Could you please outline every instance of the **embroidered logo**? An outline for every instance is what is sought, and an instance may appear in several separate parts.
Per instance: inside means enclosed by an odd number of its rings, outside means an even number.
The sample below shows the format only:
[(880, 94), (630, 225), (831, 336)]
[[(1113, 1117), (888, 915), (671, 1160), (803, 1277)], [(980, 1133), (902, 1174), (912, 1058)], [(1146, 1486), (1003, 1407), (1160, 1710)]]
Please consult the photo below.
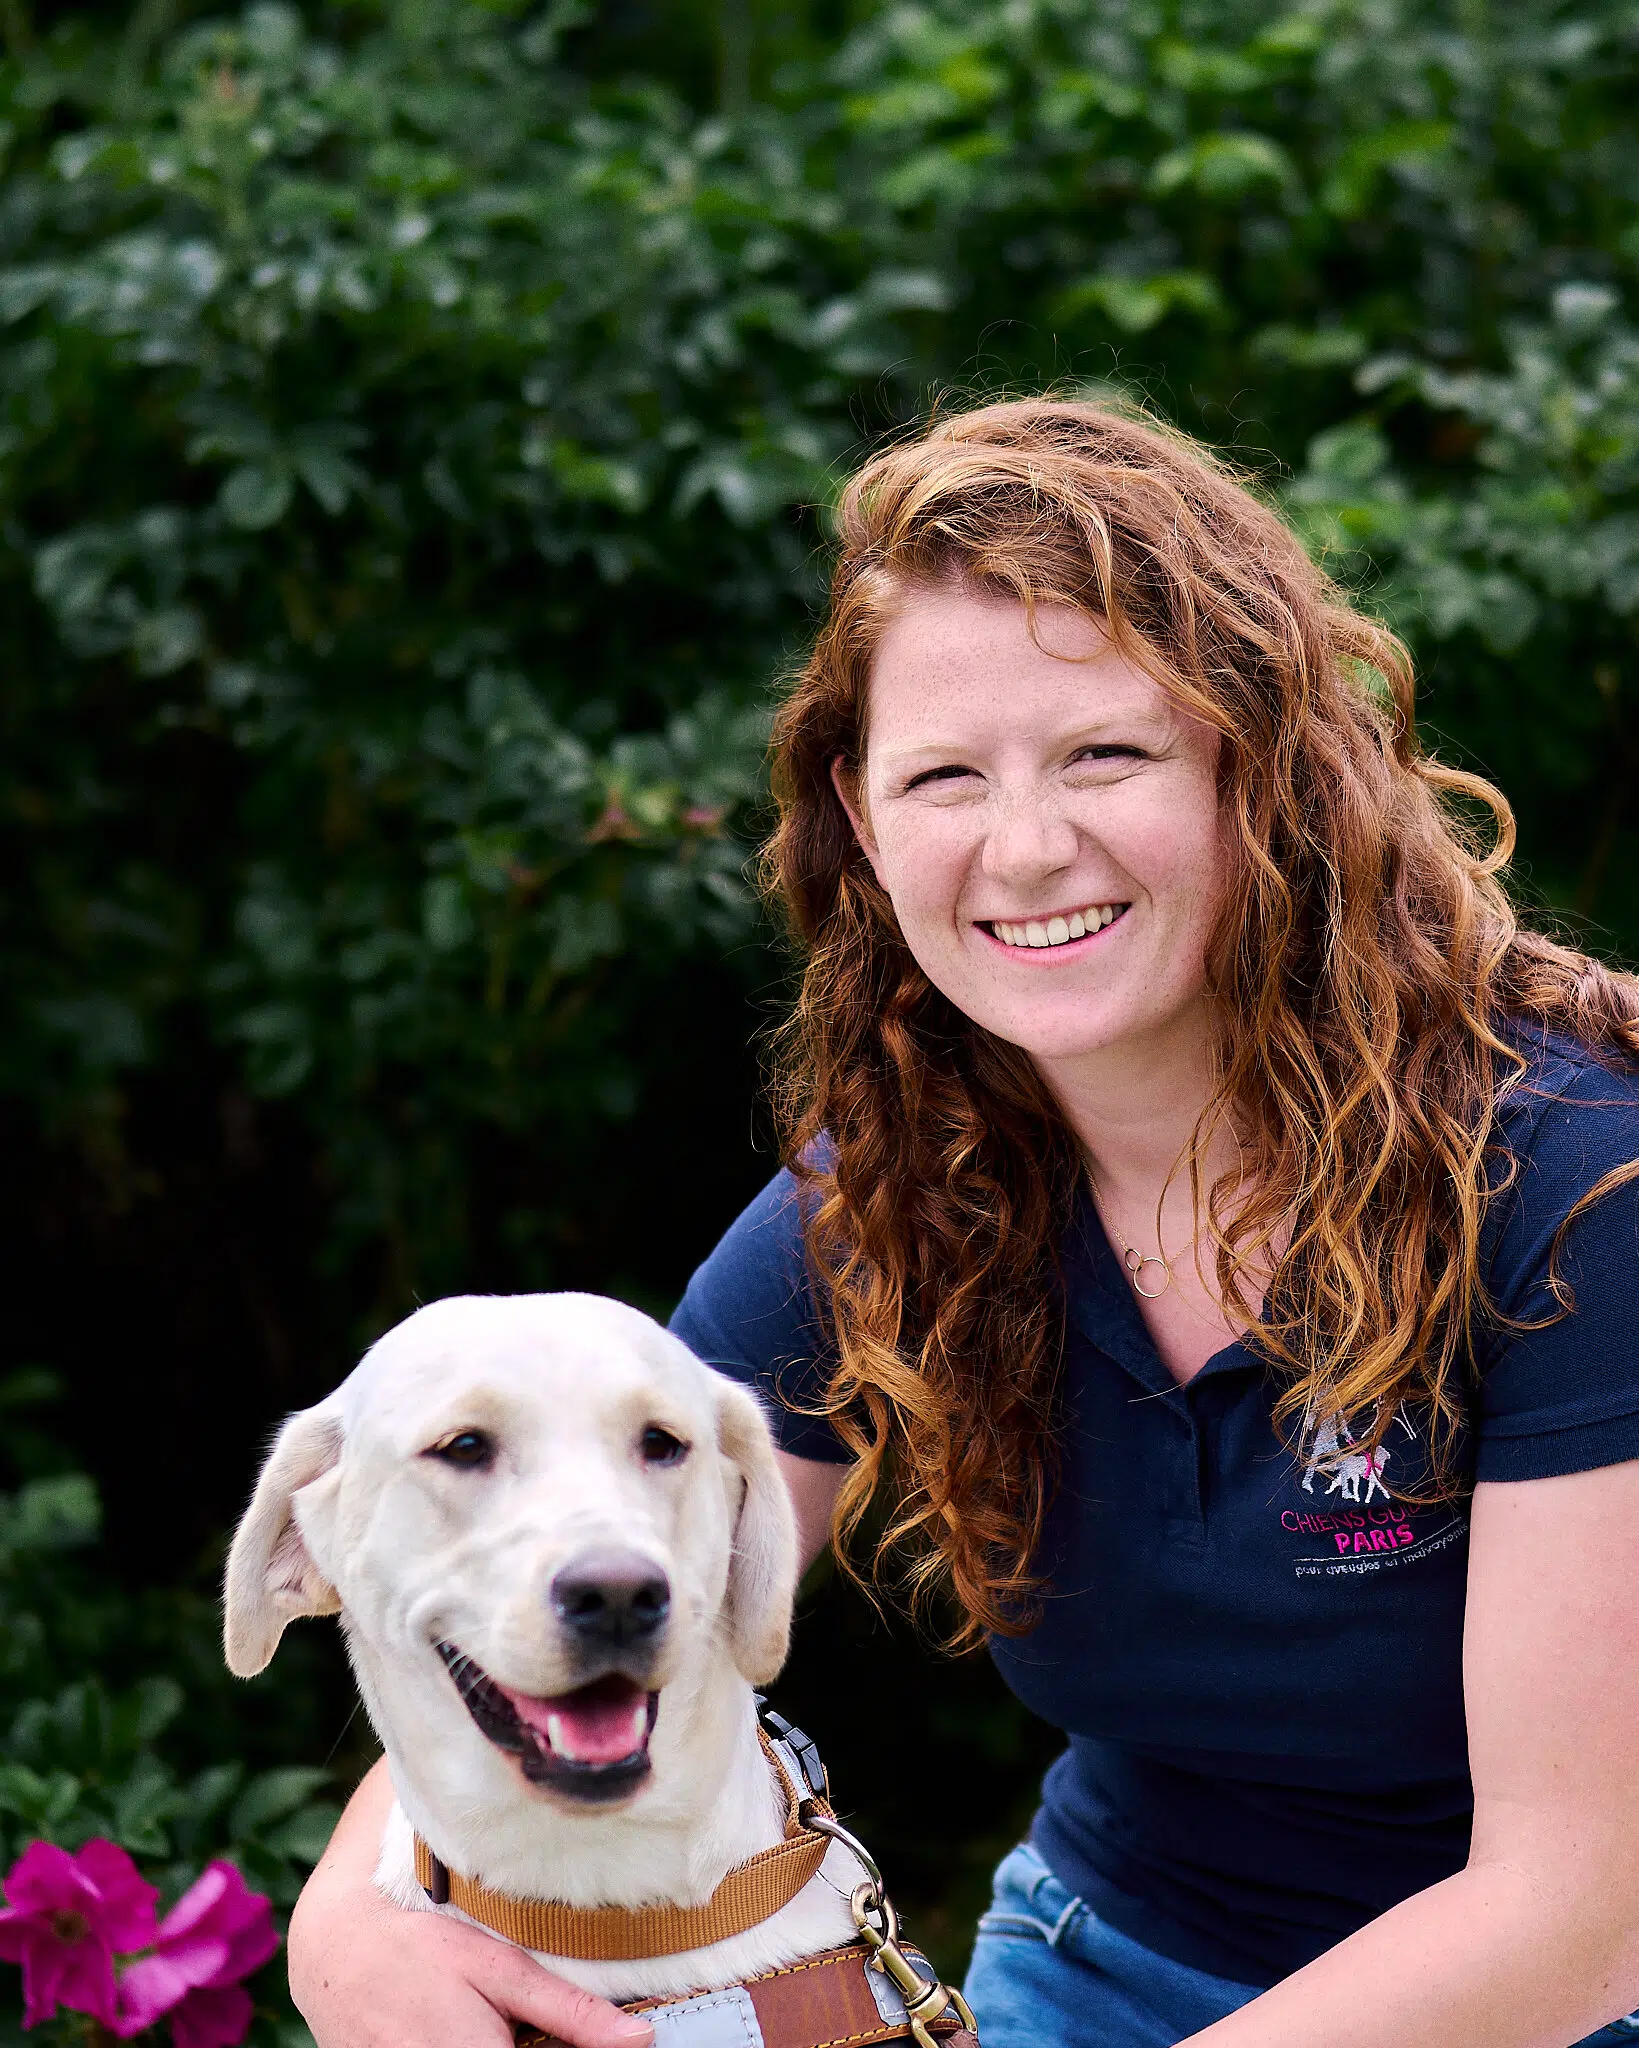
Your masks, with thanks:
[(1397, 1451), (1385, 1443), (1362, 1449), (1342, 1414), (1333, 1413), (1305, 1433), (1299, 1452), (1302, 1463), (1301, 1490), (1314, 1501), (1314, 1511), (1289, 1507), (1279, 1514), (1282, 1530), (1303, 1540), (1301, 1553), (1292, 1558), (1297, 1577), (1361, 1576), (1444, 1550), (1467, 1534), (1462, 1515), (1433, 1506), (1415, 1509), (1394, 1498), (1384, 1474), (1397, 1455), (1404, 1468), (1419, 1464), (1417, 1429), (1402, 1413), (1391, 1426), (1404, 1434)]
[[(1392, 1454), (1383, 1444), (1368, 1452), (1353, 1451), (1354, 1438), (1341, 1414), (1332, 1416), (1315, 1431), (1302, 1482), (1304, 1490), (1313, 1493), (1316, 1475), (1331, 1473), (1331, 1484), (1325, 1489), (1328, 1494), (1341, 1492), (1344, 1501), (1361, 1502), (1361, 1483), (1366, 1482), (1365, 1500), (1369, 1502), (1375, 1493), (1390, 1498), (1381, 1476)], [(1411, 1427), (1400, 1418), (1404, 1427), (1412, 1434)]]

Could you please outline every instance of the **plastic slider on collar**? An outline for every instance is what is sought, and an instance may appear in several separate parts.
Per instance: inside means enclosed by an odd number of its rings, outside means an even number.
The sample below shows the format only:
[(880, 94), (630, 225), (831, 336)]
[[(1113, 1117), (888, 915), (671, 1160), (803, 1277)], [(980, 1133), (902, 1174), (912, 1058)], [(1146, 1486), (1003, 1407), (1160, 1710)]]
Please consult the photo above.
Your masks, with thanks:
[(816, 1745), (806, 1733), (769, 1706), (764, 1695), (757, 1693), (754, 1697), (759, 1724), (770, 1738), (788, 1752), (794, 1768), (793, 1782), (807, 1787), (810, 1796), (817, 1800), (829, 1800), (828, 1776)]

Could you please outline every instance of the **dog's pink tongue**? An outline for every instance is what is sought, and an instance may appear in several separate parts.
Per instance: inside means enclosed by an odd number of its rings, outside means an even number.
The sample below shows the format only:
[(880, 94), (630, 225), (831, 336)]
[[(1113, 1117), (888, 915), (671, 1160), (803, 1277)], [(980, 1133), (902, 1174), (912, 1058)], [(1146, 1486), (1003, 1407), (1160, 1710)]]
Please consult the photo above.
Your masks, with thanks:
[(643, 1690), (625, 1679), (610, 1678), (559, 1696), (535, 1697), (500, 1687), (521, 1720), (538, 1734), (552, 1751), (570, 1761), (604, 1765), (621, 1760), (645, 1748), (648, 1730), (648, 1696)]

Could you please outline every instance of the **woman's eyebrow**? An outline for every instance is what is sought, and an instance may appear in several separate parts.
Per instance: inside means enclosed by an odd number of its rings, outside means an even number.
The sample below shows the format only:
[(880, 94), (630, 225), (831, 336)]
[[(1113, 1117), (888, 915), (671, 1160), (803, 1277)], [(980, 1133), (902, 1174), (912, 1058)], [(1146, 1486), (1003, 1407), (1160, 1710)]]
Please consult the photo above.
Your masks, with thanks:
[[(1151, 733), (1170, 725), (1171, 720), (1151, 709), (1136, 709), (1078, 721), (1041, 741), (1043, 751), (1053, 753), (1084, 744), (1095, 743), (1117, 732), (1127, 736), (1140, 731)], [(943, 738), (884, 748), (876, 757), (883, 768), (903, 769), (914, 764), (926, 765), (965, 755), (976, 755), (990, 750), (991, 738), (970, 736), (965, 739)]]

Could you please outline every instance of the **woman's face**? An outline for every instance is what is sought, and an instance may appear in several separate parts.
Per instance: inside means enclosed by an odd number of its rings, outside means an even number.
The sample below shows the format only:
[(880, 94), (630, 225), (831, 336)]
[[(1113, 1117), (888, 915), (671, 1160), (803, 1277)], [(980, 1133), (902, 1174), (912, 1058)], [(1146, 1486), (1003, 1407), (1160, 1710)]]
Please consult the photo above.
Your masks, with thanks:
[(915, 593), (883, 634), (870, 677), (866, 758), (860, 790), (834, 771), (863, 848), (894, 909), (904, 939), (929, 980), (978, 1025), (1031, 1054), (1048, 1078), (1071, 1079), (1074, 1067), (1205, 1042), (1204, 954), (1224, 884), (1226, 863), (1216, 790), (1217, 734), (1179, 711), (1164, 690), (1115, 652), (1092, 620), (1068, 606), (1038, 607), (1034, 639), (1023, 607), (946, 588)]

